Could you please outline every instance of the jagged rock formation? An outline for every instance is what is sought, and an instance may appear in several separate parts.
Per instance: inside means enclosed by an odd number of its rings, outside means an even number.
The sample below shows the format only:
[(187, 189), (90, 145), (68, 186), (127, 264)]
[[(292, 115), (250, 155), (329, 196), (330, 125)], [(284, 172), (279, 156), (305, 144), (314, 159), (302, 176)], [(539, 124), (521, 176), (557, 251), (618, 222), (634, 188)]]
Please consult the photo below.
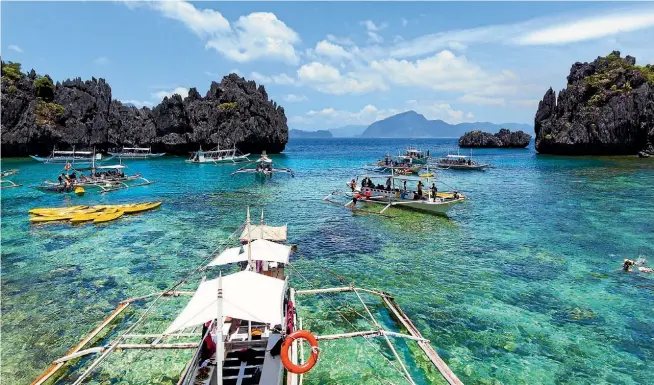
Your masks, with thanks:
[(621, 59), (620, 52), (615, 51), (606, 57), (599, 57), (591, 63), (575, 63), (570, 70), (566, 89), (560, 91), (557, 99), (554, 92), (551, 88), (546, 92), (535, 116), (536, 148), (539, 153), (576, 155), (587, 154), (601, 155), (620, 154), (635, 154), (641, 151), (654, 154), (650, 143), (654, 141), (654, 69), (653, 65), (637, 66), (635, 57), (627, 56)]
[(502, 128), (498, 133), (493, 134), (476, 130), (468, 132), (461, 136), (458, 143), (460, 147), (469, 148), (524, 148), (528, 146), (532, 136), (522, 131), (511, 132), (510, 130)]
[(21, 73), (19, 63), (2, 63), (2, 156), (21, 156), (50, 153), (54, 144), (63, 149), (74, 145), (78, 148), (94, 147), (101, 152), (113, 147), (130, 146), (151, 146), (153, 151), (185, 155), (201, 146), (206, 149), (219, 145), (229, 147), (235, 144), (243, 152), (259, 153), (264, 150), (271, 154), (283, 151), (288, 139), (288, 126), (283, 107), (270, 100), (264, 87), (233, 74), (224, 77), (220, 83), (213, 82), (204, 98), (192, 87), (186, 99), (177, 94), (166, 98), (157, 106), (152, 109), (146, 107), (139, 109), (112, 99), (110, 86), (102, 78), (83, 81), (79, 78), (54, 84), (48, 76), (38, 76), (33, 70), (28, 74)]

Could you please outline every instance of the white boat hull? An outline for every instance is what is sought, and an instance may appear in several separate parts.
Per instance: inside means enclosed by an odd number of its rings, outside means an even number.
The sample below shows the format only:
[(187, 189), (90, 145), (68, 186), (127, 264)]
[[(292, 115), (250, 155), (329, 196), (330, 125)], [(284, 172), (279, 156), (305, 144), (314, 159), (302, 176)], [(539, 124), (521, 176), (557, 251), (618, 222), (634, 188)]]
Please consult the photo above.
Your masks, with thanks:
[(438, 163), (437, 166), (441, 168), (460, 170), (482, 170), (486, 168), (490, 166), (487, 164), (477, 164), (473, 165), (463, 164), (452, 164)]
[[(402, 198), (401, 192), (399, 194), (392, 190), (391, 191), (366, 188), (359, 192), (357, 191), (351, 194), (359, 193), (364, 196), (357, 201), (359, 202), (389, 205), (393, 207), (416, 210), (445, 216), (451, 207), (464, 201), (465, 197), (462, 195), (456, 199), (445, 199), (438, 197), (436, 199), (430, 198), (410, 199)], [(369, 192), (371, 197), (366, 198), (365, 194)]]

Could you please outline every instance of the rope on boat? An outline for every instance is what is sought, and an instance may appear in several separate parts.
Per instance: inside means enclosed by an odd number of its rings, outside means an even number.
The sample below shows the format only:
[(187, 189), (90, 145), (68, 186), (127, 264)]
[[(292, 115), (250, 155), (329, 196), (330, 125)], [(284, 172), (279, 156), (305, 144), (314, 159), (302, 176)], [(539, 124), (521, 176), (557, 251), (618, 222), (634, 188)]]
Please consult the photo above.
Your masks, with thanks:
[[(394, 370), (404, 378), (411, 384), (415, 384), (411, 378), (411, 377), (404, 373), (389, 359), (371, 342), (367, 339), (364, 339), (367, 343), (375, 349), (391, 366)], [(344, 315), (334, 306), (330, 300), (326, 298), (323, 294), (316, 294), (319, 296), (340, 316), (356, 331), (359, 332), (361, 331)], [(291, 267), (310, 287), (313, 287), (308, 279), (301, 274), (290, 262), (287, 266)], [(371, 363), (366, 361), (370, 367), (374, 370), (376, 369)], [(381, 379), (378, 375), (377, 377)], [(373, 318), (373, 322), (375, 322)]]
[(175, 289), (183, 284), (195, 274), (201, 271), (207, 261), (213, 258), (220, 249), (235, 238), (240, 231), (242, 231), (244, 225), (241, 225), (226, 239), (217, 246), (208, 256), (204, 258), (200, 264), (187, 275), (169, 288), (159, 294), (137, 321), (133, 324), (124, 332), (116, 338), (114, 342), (112, 342), (104, 353), (94, 361), (80, 377), (72, 385), (79, 385), (99, 366), (101, 362), (111, 354), (128, 333), (129, 335), (141, 322), (147, 318), (154, 309), (157, 302), (168, 293), (175, 290)]

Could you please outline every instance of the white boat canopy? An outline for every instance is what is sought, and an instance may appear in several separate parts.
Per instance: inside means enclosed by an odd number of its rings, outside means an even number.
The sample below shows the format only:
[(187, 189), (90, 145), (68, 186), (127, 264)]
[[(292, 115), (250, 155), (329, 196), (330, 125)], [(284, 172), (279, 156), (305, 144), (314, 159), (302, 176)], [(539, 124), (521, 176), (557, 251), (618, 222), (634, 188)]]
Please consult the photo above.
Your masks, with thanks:
[(246, 227), (243, 231), (240, 237), (241, 242), (247, 242), (249, 238), (250, 240), (263, 239), (276, 242), (283, 242), (287, 241), (287, 225), (281, 226), (255, 225), (250, 225), (249, 236), (248, 235), (248, 228)]
[(262, 157), (256, 160), (258, 161), (255, 162), (272, 163), (272, 160), (270, 158), (266, 157)]
[[(258, 239), (250, 243), (250, 259), (288, 264), (291, 251), (291, 246), (284, 245), (263, 239)], [(241, 247), (229, 248), (225, 250), (206, 266), (219, 266), (248, 260), (247, 244)]]
[(222, 317), (230, 317), (243, 320), (256, 321), (274, 325), (280, 324), (283, 320), (282, 308), (286, 281), (249, 271), (243, 271), (211, 280), (202, 282), (185, 308), (165, 331), (166, 335), (190, 327), (201, 325), (206, 322), (217, 318), (218, 310), (217, 296), (218, 286), (218, 280), (222, 278), (222, 291), (223, 295), (222, 308)]

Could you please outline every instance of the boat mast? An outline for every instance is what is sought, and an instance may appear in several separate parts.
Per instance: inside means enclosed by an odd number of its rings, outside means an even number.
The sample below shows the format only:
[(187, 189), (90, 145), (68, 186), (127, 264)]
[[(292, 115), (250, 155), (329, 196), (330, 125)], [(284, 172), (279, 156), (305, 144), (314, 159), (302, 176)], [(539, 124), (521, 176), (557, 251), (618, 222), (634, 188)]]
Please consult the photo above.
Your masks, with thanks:
[[(222, 328), (223, 324), (222, 319), (222, 305), (223, 300), (222, 285), (222, 274), (220, 271), (218, 280), (217, 299), (217, 319), (215, 324), (216, 330), (217, 341), (216, 360), (216, 384), (222, 385), (222, 374), (224, 351), (224, 344), (222, 332)], [(209, 338), (211, 338), (211, 334), (209, 331)]]
[(247, 235), (248, 247), (248, 269), (252, 269), (251, 248), (251, 237), (250, 222), (251, 224), (249, 205), (247, 208), (247, 220), (246, 218), (247, 229), (248, 237)]

